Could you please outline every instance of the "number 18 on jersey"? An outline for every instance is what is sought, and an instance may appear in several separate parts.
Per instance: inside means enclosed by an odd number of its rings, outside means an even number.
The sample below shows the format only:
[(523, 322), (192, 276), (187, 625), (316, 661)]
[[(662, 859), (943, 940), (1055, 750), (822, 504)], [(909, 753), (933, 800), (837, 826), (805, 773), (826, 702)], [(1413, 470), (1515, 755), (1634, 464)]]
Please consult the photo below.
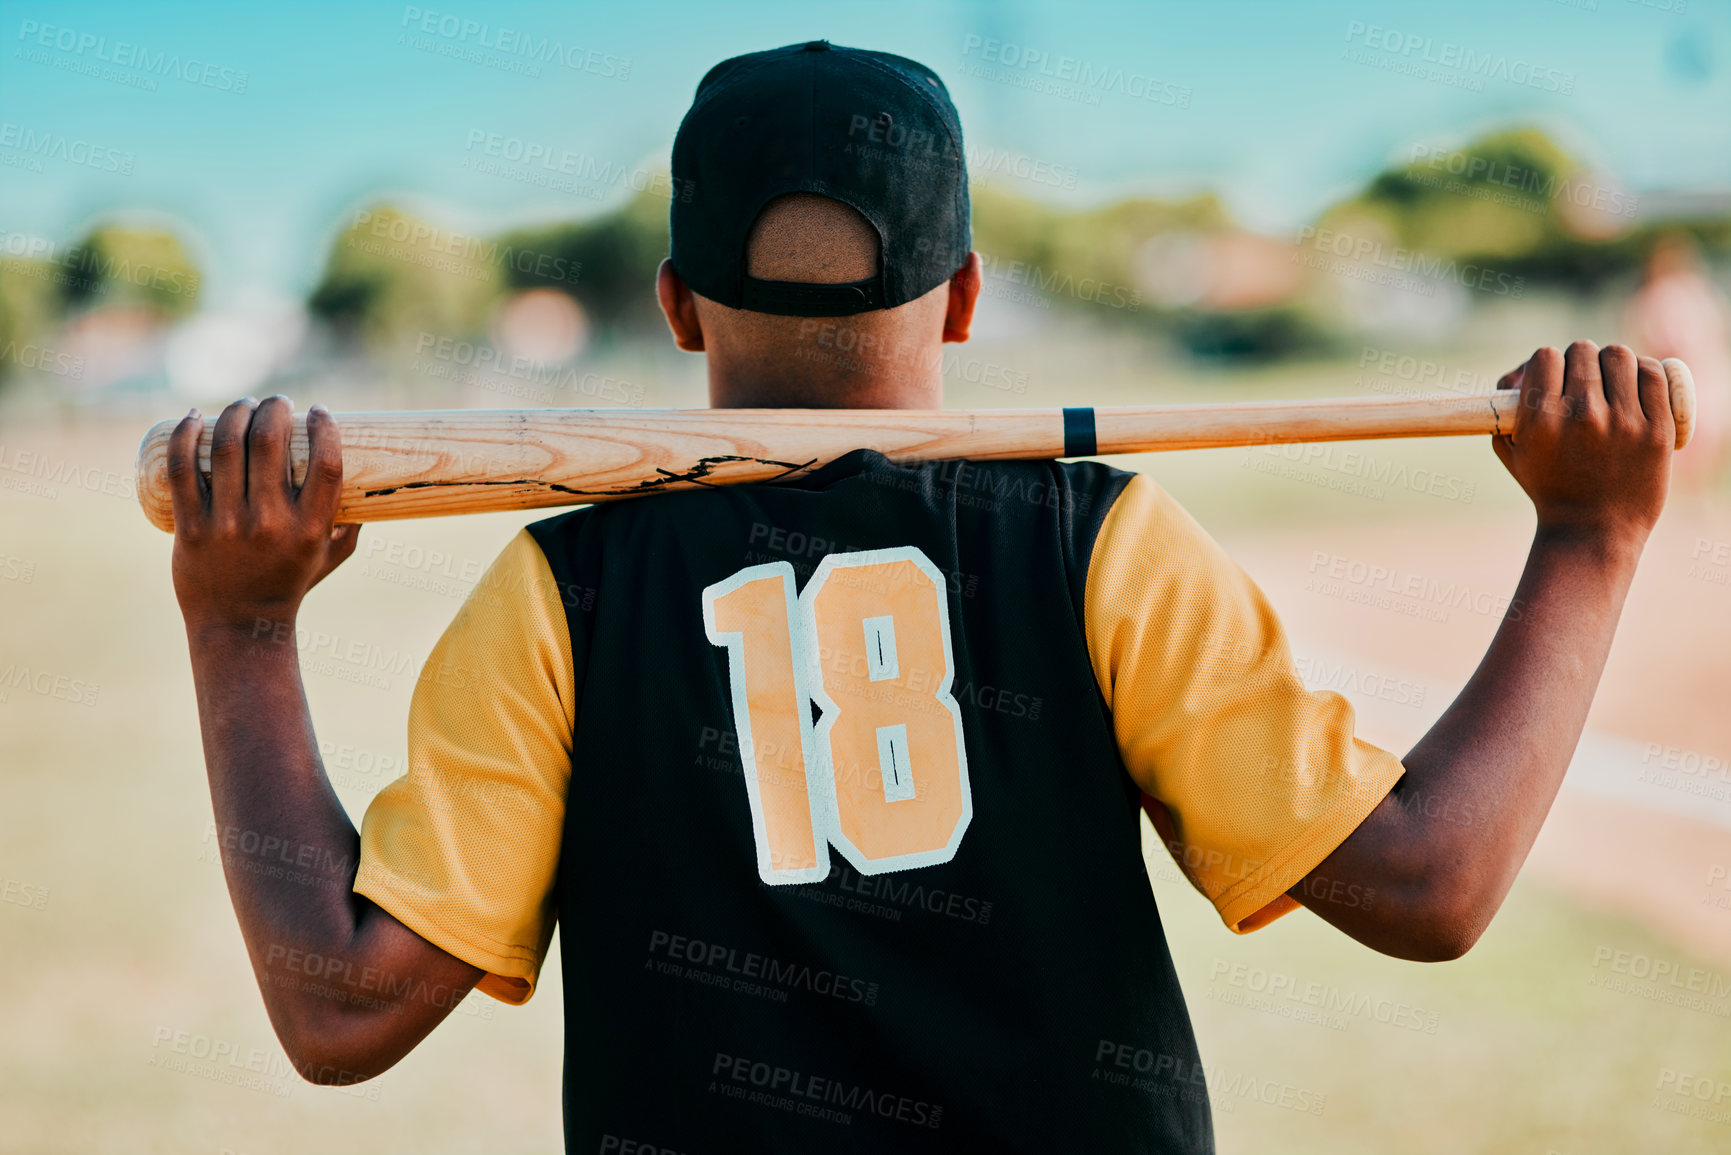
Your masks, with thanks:
[[(942, 573), (920, 549), (908, 547), (827, 555), (798, 595), (793, 567), (784, 561), (746, 567), (701, 594), (708, 640), (727, 650), (734, 721), (751, 812), (759, 876), (774, 886), (819, 881), (829, 876), (831, 844), (860, 873), (870, 875), (940, 864), (953, 858), (973, 814), (960, 708), (950, 693), (954, 673), (946, 585)], [(814, 725), (811, 702), (822, 712)]]

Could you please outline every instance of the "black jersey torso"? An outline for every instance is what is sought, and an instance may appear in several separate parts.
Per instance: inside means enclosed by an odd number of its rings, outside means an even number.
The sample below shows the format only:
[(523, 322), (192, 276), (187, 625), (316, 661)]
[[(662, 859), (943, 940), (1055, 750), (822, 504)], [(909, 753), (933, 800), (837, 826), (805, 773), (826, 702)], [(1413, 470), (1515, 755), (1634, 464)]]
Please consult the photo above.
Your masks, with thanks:
[[(1191, 1028), (1140, 855), (1138, 791), (1123, 769), (1085, 647), (1082, 612), (1086, 567), (1099, 526), (1130, 476), (1095, 464), (946, 462), (906, 468), (861, 450), (792, 485), (718, 488), (582, 509), (530, 526), (559, 582), (571, 631), (578, 701), (558, 897), (566, 1013), (565, 1119), (568, 1151), (778, 1151), (1213, 1151), (1210, 1118)], [(802, 591), (826, 556), (913, 547), (941, 577), (972, 813), (948, 861), (871, 875), (832, 850), (827, 879), (785, 886), (764, 881), (744, 772), (727, 649), (706, 634), (703, 591), (750, 567), (786, 562)], [(903, 748), (885, 744), (886, 768)]]

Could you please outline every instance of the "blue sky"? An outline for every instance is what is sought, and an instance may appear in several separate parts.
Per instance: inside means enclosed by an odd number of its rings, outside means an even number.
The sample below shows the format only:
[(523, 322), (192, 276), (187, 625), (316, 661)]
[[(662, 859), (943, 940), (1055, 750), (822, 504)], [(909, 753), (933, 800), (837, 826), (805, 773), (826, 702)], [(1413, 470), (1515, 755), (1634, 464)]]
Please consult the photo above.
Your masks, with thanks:
[[(300, 296), (316, 279), (330, 234), (347, 212), (383, 193), (411, 197), (460, 229), (591, 213), (619, 201), (622, 190), (553, 191), (464, 167), (482, 156), (470, 142), (486, 134), (573, 152), (613, 166), (661, 166), (696, 82), (713, 62), (740, 52), (816, 38), (895, 51), (924, 61), (947, 79), (972, 148), (1008, 149), (1053, 166), (1074, 189), (1017, 182), (1018, 191), (1085, 204), (1129, 193), (1217, 189), (1242, 221), (1266, 230), (1290, 229), (1416, 144), (1447, 144), (1503, 122), (1538, 123), (1638, 191), (1731, 188), (1731, 4), (1721, 0), (1467, 0), (1448, 3), (1319, 2), (1111, 3), (546, 3), (437, 0), (416, 5), (328, 0), (180, 3), (5, 3), (0, 18), (0, 231), (67, 240), (93, 218), (119, 211), (165, 212), (189, 225), (201, 249), (214, 299), (249, 291)], [(1451, 69), (1464, 53), (1494, 62), (1476, 90), (1408, 74), (1428, 59)], [(510, 51), (504, 28), (537, 45), (554, 42), (577, 67), (543, 62), (538, 77), (497, 66), (535, 62)], [(1052, 93), (1025, 86), (1039, 71), (1118, 76), (1101, 89)], [(5, 159), (26, 131), (92, 163), (49, 154), (35, 165)], [(479, 51), (490, 64), (448, 54)]]

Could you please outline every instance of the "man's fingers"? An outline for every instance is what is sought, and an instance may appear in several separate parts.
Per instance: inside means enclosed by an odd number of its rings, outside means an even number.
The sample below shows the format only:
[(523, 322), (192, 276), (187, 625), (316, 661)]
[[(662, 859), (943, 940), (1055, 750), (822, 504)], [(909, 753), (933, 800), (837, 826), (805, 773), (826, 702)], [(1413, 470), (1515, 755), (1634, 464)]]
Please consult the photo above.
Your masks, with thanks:
[(184, 535), (201, 526), (207, 514), (208, 486), (203, 479), (198, 460), (199, 441), (204, 425), (202, 416), (195, 407), (176, 427), (169, 437), (166, 474), (169, 486), (176, 531)]
[(1493, 435), (1491, 440), (1494, 453), (1506, 469), (1513, 470), (1513, 461), (1512, 456), (1514, 443), (1511, 437), (1507, 435)]
[(1525, 366), (1520, 366), (1503, 374), (1498, 380), (1496, 386), (1498, 390), (1520, 390)]
[(1572, 416), (1583, 417), (1608, 412), (1599, 360), (1600, 348), (1591, 341), (1579, 340), (1571, 343), (1564, 355), (1565, 365), (1563, 394), (1570, 402)]
[(211, 456), (211, 506), (213, 518), (220, 528), (233, 529), (246, 502), (246, 436), (256, 402), (252, 397), (246, 397), (227, 406), (217, 420), (213, 434)]
[(1522, 368), (1522, 385), (1523, 395), (1530, 393), (1554, 396), (1560, 396), (1563, 390), (1564, 370), (1564, 358), (1562, 353), (1554, 347), (1547, 346), (1537, 349)]
[(315, 586), (351, 556), (356, 547), (361, 526), (357, 523), (332, 526), (329, 530), (325, 557), (313, 582)]
[(1536, 424), (1554, 418), (1564, 403), (1561, 398), (1564, 373), (1564, 357), (1555, 347), (1544, 346), (1537, 349), (1522, 368), (1520, 384), (1521, 395), (1513, 440), (1520, 440), (1522, 426)]
[(333, 566), (342, 562), (352, 555), (356, 547), (361, 526), (356, 522), (332, 527), (330, 551)]
[(288, 470), (288, 442), (293, 422), (293, 403), (281, 395), (272, 395), (258, 405), (254, 413), (248, 436), (248, 502), (258, 509), (269, 508), (285, 503), (291, 491)]
[(1638, 391), (1638, 365), (1636, 357), (1626, 345), (1609, 345), (1600, 350), (1598, 360), (1604, 399), (1610, 412), (1619, 419), (1632, 426), (1644, 425), (1646, 421)]
[(1675, 445), (1675, 423), (1670, 401), (1668, 379), (1660, 360), (1650, 357), (1639, 357), (1637, 363), (1637, 391), (1639, 403), (1646, 420), (1652, 426), (1656, 440), (1661, 437), (1669, 445)]
[(327, 525), (333, 520), (340, 504), (343, 469), (340, 431), (336, 422), (323, 405), (315, 404), (307, 413), (309, 456), (307, 471), (297, 498), (303, 517), (312, 517)]

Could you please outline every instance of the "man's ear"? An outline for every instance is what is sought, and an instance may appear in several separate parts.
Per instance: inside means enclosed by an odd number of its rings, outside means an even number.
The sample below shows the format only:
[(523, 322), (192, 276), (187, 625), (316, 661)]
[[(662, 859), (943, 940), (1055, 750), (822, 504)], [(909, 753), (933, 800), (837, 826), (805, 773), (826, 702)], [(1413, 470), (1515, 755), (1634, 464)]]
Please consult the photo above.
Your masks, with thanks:
[(677, 347), (687, 352), (705, 352), (705, 344), (693, 293), (672, 266), (670, 259), (664, 259), (659, 266), (657, 277), (657, 297)]
[(974, 311), (983, 283), (981, 258), (977, 252), (970, 252), (964, 265), (951, 277), (942, 340), (946, 342), (964, 342), (969, 339)]

